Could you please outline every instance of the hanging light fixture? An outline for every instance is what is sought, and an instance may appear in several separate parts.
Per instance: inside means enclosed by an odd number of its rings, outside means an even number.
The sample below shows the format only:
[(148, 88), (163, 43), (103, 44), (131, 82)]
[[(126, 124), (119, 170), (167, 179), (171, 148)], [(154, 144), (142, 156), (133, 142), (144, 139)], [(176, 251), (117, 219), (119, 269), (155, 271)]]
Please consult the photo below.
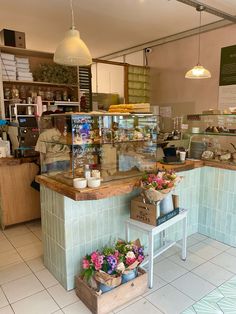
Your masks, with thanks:
[(196, 8), (196, 9), (199, 13), (200, 11), (199, 33), (198, 31), (198, 58), (197, 65), (195, 66), (185, 74), (185, 78), (192, 79), (202, 79), (211, 78), (211, 74), (209, 70), (205, 69), (200, 63), (200, 56), (201, 42), (200, 38), (201, 28), (201, 19), (202, 11), (205, 9), (203, 5), (198, 5)]
[(71, 14), (72, 26), (70, 30), (66, 32), (65, 37), (59, 44), (54, 54), (54, 62), (60, 64), (70, 66), (86, 66), (92, 64), (92, 58), (90, 53), (87, 47), (83, 41), (80, 37), (80, 34), (78, 30), (76, 30), (74, 23), (74, 16), (73, 5), (72, 0), (70, 0)]

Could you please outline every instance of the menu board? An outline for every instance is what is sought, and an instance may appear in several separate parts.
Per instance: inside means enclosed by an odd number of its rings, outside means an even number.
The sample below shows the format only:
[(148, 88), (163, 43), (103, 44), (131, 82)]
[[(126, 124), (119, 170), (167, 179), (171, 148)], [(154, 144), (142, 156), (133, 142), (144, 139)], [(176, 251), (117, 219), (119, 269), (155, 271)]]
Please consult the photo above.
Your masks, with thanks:
[(223, 109), (227, 109), (230, 107), (234, 107), (236, 104), (236, 45), (231, 46), (225, 47), (221, 49), (220, 75), (219, 84), (219, 108)]

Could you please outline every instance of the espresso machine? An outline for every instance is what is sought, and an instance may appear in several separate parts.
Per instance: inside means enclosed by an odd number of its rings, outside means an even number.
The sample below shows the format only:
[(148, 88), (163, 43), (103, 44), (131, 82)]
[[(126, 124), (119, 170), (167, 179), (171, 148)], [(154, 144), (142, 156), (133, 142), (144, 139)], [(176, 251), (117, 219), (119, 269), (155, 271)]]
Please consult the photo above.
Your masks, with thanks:
[(37, 121), (36, 117), (18, 116), (16, 122), (11, 122), (8, 128), (8, 132), (11, 142), (12, 146), (12, 150), (14, 153), (15, 157), (32, 157), (37, 156), (40, 154), (34, 150), (35, 147), (39, 136), (39, 130)]

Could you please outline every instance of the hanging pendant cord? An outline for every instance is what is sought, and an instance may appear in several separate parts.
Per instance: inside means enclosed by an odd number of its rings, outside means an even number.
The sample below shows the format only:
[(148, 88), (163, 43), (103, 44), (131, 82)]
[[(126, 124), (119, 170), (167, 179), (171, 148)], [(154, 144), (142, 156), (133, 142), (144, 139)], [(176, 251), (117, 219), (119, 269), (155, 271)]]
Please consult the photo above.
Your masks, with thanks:
[(200, 62), (200, 57), (201, 43), (200, 36), (201, 38), (201, 17), (202, 13), (200, 10), (200, 16), (199, 25), (198, 40), (198, 63), (197, 63), (199, 66)]
[(70, 0), (71, 14), (72, 28), (73, 30), (75, 28), (74, 19), (74, 15), (73, 4), (73, 0)]

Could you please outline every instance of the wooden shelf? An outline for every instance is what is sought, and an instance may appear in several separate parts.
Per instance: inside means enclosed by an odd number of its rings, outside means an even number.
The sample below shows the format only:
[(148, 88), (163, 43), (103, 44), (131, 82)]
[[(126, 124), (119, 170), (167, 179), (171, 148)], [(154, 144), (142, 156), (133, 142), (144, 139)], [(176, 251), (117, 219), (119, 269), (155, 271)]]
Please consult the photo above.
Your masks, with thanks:
[(3, 80), (3, 83), (16, 84), (21, 84), (38, 85), (52, 86), (67, 87), (73, 87), (78, 88), (78, 85), (74, 84), (55, 83), (47, 82), (30, 81), (18, 81), (20, 80), (11, 81)]

